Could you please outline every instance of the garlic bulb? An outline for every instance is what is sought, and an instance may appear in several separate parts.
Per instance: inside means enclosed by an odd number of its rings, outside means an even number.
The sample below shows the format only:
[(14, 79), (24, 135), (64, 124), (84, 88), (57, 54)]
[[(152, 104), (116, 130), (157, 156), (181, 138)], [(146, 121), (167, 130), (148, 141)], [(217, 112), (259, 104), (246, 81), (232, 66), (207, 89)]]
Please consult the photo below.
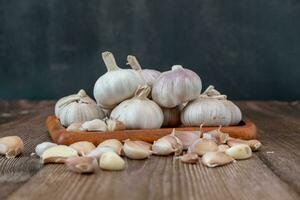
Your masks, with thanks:
[(62, 125), (67, 126), (71, 125), (73, 123), (79, 123), (99, 118), (103, 119), (101, 118), (105, 117), (104, 112), (97, 106), (96, 102), (89, 97), (84, 90), (80, 90), (77, 94), (67, 96), (62, 98), (56, 103), (55, 108), (55, 114), (60, 121)]
[(97, 80), (94, 87), (94, 96), (100, 106), (107, 109), (113, 108), (118, 104), (126, 99), (131, 98), (134, 94), (139, 84), (144, 84), (145, 82), (140, 73), (135, 70), (131, 69), (122, 69), (117, 66), (116, 62), (112, 53), (108, 52), (103, 52), (102, 57), (106, 66), (108, 71)]
[(121, 103), (116, 107), (113, 110), (110, 117), (113, 119), (116, 119), (123, 122), (125, 125), (126, 129), (155, 129), (160, 128), (163, 122), (163, 114), (161, 109), (155, 102), (148, 99), (147, 97), (150, 91), (150, 87), (146, 85), (142, 86), (139, 86), (136, 92), (134, 97), (132, 99), (126, 100)]
[(167, 108), (161, 107), (161, 108), (163, 112), (164, 118), (163, 125), (161, 126), (166, 127), (173, 127), (177, 126), (181, 123), (180, 118), (180, 111), (178, 107), (171, 108)]
[(127, 57), (127, 64), (131, 66), (131, 68), (138, 71), (142, 76), (146, 82), (146, 84), (152, 87), (153, 84), (160, 75), (162, 73), (156, 70), (148, 69), (142, 69), (138, 61), (135, 56), (129, 55)]
[(201, 92), (202, 86), (201, 80), (199, 76), (194, 72), (190, 70), (184, 68), (180, 65), (174, 65), (171, 71), (169, 71), (162, 73), (153, 85), (152, 90), (152, 99), (161, 106), (164, 107), (171, 108), (183, 103), (197, 98)]
[(223, 125), (221, 126), (235, 125), (239, 123), (242, 119), (242, 115), (240, 109), (232, 102), (226, 99), (226, 95), (222, 95), (216, 90), (215, 90), (213, 86), (209, 86), (205, 92), (199, 96), (199, 98), (195, 100), (188, 103), (181, 113), (181, 122), (186, 126), (198, 126), (201, 124), (205, 124), (205, 126), (216, 126)]

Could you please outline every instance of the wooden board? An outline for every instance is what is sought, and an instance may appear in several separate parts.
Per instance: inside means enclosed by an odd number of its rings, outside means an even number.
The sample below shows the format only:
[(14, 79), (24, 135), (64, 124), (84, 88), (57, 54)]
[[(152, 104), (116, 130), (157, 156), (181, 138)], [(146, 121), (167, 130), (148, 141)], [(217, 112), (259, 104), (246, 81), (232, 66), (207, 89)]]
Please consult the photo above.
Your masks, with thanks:
[[(63, 127), (58, 119), (54, 115), (49, 115), (46, 121), (46, 126), (53, 141), (59, 144), (69, 145), (79, 141), (89, 141), (97, 145), (104, 140), (113, 138), (122, 141), (126, 139), (136, 140), (140, 140), (148, 142), (152, 142), (172, 132), (173, 128), (166, 128), (147, 130), (130, 130), (107, 132), (76, 132), (66, 131), (65, 127)], [(228, 133), (232, 137), (240, 138), (245, 139), (252, 139), (256, 138), (256, 127), (254, 123), (249, 120), (243, 120), (240, 124), (236, 126), (232, 126), (222, 127), (221, 131)], [(175, 130), (184, 131), (198, 131), (200, 127), (179, 127)], [(204, 132), (219, 128), (217, 127), (203, 127)]]

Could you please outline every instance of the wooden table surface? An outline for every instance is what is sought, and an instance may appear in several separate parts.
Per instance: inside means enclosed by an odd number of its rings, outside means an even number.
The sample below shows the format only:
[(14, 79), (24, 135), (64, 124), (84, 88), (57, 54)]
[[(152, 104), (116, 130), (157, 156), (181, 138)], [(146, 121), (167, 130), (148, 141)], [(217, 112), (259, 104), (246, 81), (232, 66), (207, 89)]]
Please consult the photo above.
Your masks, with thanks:
[(54, 101), (46, 101), (33, 102), (25, 101), (16, 101), (12, 102), (0, 101), (0, 137), (11, 135), (19, 135), (25, 142), (25, 152), (20, 156), (14, 159), (7, 159), (1, 155), (0, 160), (0, 199), (49, 199), (53, 200), (64, 199), (131, 199), (214, 199), (235, 199), (239, 200), (248, 199), (300, 199), (300, 102), (256, 102), (252, 101), (242, 102), (237, 102), (245, 117), (251, 118), (258, 126), (258, 139), (262, 141), (263, 146), (259, 152), (255, 153), (251, 159), (237, 162), (218, 168), (208, 168), (200, 164), (194, 165), (184, 164), (171, 157), (161, 157), (153, 156), (146, 161), (126, 160), (126, 170), (119, 172), (100, 171), (91, 175), (81, 175), (70, 172), (62, 164), (54, 164), (43, 166), (39, 163), (39, 159), (30, 155), (34, 150), (35, 146), (44, 141), (50, 141), (44, 122), (47, 115), (53, 113)]

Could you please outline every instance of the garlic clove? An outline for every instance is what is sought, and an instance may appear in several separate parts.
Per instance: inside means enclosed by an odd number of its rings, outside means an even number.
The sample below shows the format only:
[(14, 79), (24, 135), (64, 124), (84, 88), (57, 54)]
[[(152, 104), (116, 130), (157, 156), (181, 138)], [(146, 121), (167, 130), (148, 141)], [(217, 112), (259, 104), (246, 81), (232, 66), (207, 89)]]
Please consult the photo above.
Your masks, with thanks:
[(196, 141), (189, 147), (188, 152), (191, 152), (196, 153), (200, 156), (204, 155), (205, 153), (210, 152), (216, 151), (218, 150), (218, 146), (213, 140), (203, 139), (199, 139)]
[(117, 153), (114, 148), (109, 146), (102, 146), (100, 147), (96, 147), (98, 148), (94, 149), (88, 153), (87, 152), (86, 157), (93, 157), (99, 159), (102, 155), (103, 153), (108, 152), (114, 152), (118, 154), (119, 154), (119, 150)]
[(246, 159), (251, 157), (252, 155), (252, 151), (250, 147), (248, 146), (250, 145), (244, 144), (239, 144), (235, 145), (226, 150), (225, 149), (225, 153), (235, 159)]
[(57, 144), (50, 142), (44, 142), (39, 144), (35, 147), (35, 151), (38, 156), (41, 157), (44, 152), (48, 149), (52, 147), (57, 146)]
[(101, 169), (113, 171), (122, 170), (125, 168), (125, 162), (119, 155), (114, 152), (105, 152), (101, 157), (99, 163), (99, 165)]
[(210, 139), (214, 140), (217, 144), (225, 144), (228, 139), (229, 139), (229, 135), (227, 133), (223, 133), (220, 129), (221, 129), (221, 125), (218, 129), (214, 130), (204, 133), (203, 134), (203, 138), (206, 139)]
[(194, 164), (199, 162), (199, 159), (198, 154), (194, 153), (186, 153), (188, 154), (184, 154), (184, 155), (179, 157), (182, 162), (185, 163)]
[(227, 142), (227, 144), (231, 147), (238, 144), (245, 144), (249, 145), (252, 151), (257, 151), (262, 145), (260, 141), (254, 139), (252, 140), (245, 140), (233, 138), (230, 138)]
[(82, 123), (76, 122), (78, 123), (73, 123), (68, 126), (66, 130), (67, 131), (72, 131), (77, 132), (82, 130), (80, 130)]
[(125, 130), (126, 128), (124, 123), (118, 120), (110, 119), (106, 120), (106, 122), (108, 131), (118, 131)]
[(135, 159), (144, 159), (149, 158), (152, 153), (149, 147), (149, 145), (145, 144), (144, 143), (146, 142), (138, 141), (132, 141), (128, 139), (124, 141), (124, 143), (123, 150), (125, 154), (128, 158)]
[(49, 163), (64, 163), (64, 161), (68, 158), (72, 157), (76, 157), (78, 156), (77, 151), (70, 147), (63, 145), (56, 145), (58, 146), (51, 147), (46, 150), (42, 155), (41, 157), (42, 161), (44, 164)]
[(99, 119), (95, 119), (93, 120), (84, 122), (81, 126), (80, 130), (83, 131), (100, 131), (104, 132), (107, 131), (107, 126), (105, 122)]
[(205, 153), (202, 157), (202, 163), (208, 167), (215, 167), (220, 166), (233, 162), (234, 160), (233, 158), (227, 155), (223, 152), (215, 151), (217, 152), (209, 152)]
[(84, 156), (85, 155), (96, 148), (94, 144), (90, 142), (86, 141), (81, 141), (79, 142), (73, 143), (73, 144), (68, 147), (70, 147), (77, 151), (80, 156)]
[(22, 152), (24, 148), (24, 144), (21, 138), (17, 136), (8, 136), (0, 138), (0, 155), (5, 155), (7, 159), (8, 158), (13, 158), (17, 156), (22, 153)]
[(159, 155), (169, 155), (173, 153), (175, 154), (175, 156), (179, 155), (182, 153), (183, 149), (183, 145), (179, 138), (177, 138), (174, 134), (175, 131), (173, 129), (173, 132), (169, 135), (167, 135), (154, 142), (152, 146), (152, 150), (154, 154)]
[(221, 152), (225, 152), (225, 150), (231, 148), (227, 145), (223, 144), (219, 145), (218, 146), (218, 151)]
[(90, 157), (72, 157), (65, 160), (65, 163), (69, 170), (79, 173), (91, 173), (95, 172), (98, 166), (98, 164), (97, 159)]
[(201, 132), (199, 131), (175, 131), (174, 134), (177, 138), (179, 138), (183, 145), (183, 150), (187, 150), (190, 145), (194, 142), (200, 138), (201, 134)]
[(122, 147), (123, 146), (121, 142), (119, 140), (115, 139), (110, 139), (106, 140), (99, 144), (97, 147), (98, 148), (105, 146), (106, 146), (110, 147), (114, 149), (114, 153), (115, 152), (119, 155), (121, 155)]

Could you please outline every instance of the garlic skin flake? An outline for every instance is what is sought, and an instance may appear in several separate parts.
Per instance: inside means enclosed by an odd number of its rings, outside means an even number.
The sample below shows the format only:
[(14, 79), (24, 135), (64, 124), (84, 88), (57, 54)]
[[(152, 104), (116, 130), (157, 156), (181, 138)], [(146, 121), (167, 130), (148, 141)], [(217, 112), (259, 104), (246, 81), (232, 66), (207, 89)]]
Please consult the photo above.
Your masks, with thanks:
[(188, 152), (196, 153), (200, 156), (201, 156), (208, 152), (213, 152), (218, 150), (218, 145), (212, 140), (204, 139), (202, 138), (197, 140), (188, 148)]
[(152, 148), (153, 154), (157, 155), (161, 155), (165, 156), (174, 153), (175, 155), (176, 156), (181, 154), (183, 150), (183, 145), (179, 138), (177, 138), (174, 134), (174, 129), (173, 132), (169, 135), (167, 135), (161, 138), (153, 143)]
[(152, 153), (150, 149), (151, 144), (148, 145), (141, 141), (132, 141), (128, 139), (124, 141), (123, 150), (126, 156), (127, 157), (133, 159), (144, 159), (149, 158)]
[(162, 127), (174, 127), (180, 125), (181, 121), (180, 120), (180, 111), (178, 105), (177, 107), (171, 108), (167, 108), (161, 107), (161, 108), (163, 112), (164, 119), (163, 122)]
[(22, 140), (19, 136), (8, 136), (0, 138), (0, 155), (5, 155), (7, 159), (8, 158), (14, 158), (20, 154), (21, 154), (24, 148), (24, 144)]
[(83, 174), (90, 173), (94, 173), (98, 167), (98, 164), (97, 159), (90, 157), (73, 157), (65, 160), (65, 163), (69, 170), (78, 173)]
[(161, 109), (155, 102), (148, 99), (147, 97), (151, 89), (146, 85), (142, 85), (144, 86), (139, 86), (133, 98), (124, 101), (114, 108), (110, 116), (113, 120), (114, 119), (122, 121), (127, 129), (156, 129), (160, 128), (163, 122), (163, 114)]
[(84, 122), (81, 126), (80, 129), (82, 131), (100, 131), (104, 132), (107, 131), (107, 126), (105, 122), (99, 119), (95, 119), (93, 120)]
[(94, 96), (98, 104), (102, 107), (107, 109), (114, 108), (118, 104), (123, 101), (133, 96), (138, 86), (145, 83), (145, 81), (141, 75), (136, 70), (130, 69), (122, 69), (117, 66), (115, 59), (112, 53), (108, 52), (103, 52), (102, 57), (106, 66), (108, 71), (97, 80), (94, 87)]
[(205, 123), (205, 126), (216, 126), (223, 125), (221, 126), (235, 125), (239, 123), (242, 119), (242, 115), (240, 109), (232, 102), (226, 99), (226, 95), (222, 95), (216, 90), (215, 90), (213, 86), (209, 86), (204, 93), (200, 95), (197, 99), (192, 101), (187, 104), (181, 113), (181, 122), (186, 126), (198, 126)]
[(202, 157), (202, 163), (208, 167), (214, 167), (221, 166), (227, 164), (228, 164), (234, 161), (235, 160), (231, 157), (227, 155), (223, 152), (222, 152), (216, 151), (218, 152), (209, 152), (205, 153)]
[(65, 145), (58, 145), (49, 148), (46, 150), (44, 152), (41, 157), (42, 161), (44, 164), (51, 163), (64, 163), (66, 159), (72, 157), (76, 157), (78, 156), (77, 151), (72, 148)]
[(106, 170), (114, 171), (123, 170), (125, 167), (125, 162), (119, 155), (114, 152), (105, 152), (101, 157), (99, 163), (100, 168)]
[(99, 118), (101, 119), (105, 117), (104, 113), (96, 103), (96, 102), (89, 97), (84, 90), (80, 90), (77, 94), (61, 98), (56, 104), (55, 107), (55, 113), (56, 117), (60, 120), (61, 124), (67, 127), (73, 123), (80, 123), (91, 120)]
[(250, 147), (246, 144), (239, 144), (235, 145), (226, 150), (225, 149), (225, 153), (235, 159), (247, 159), (251, 157), (252, 155), (252, 151)]
[(38, 156), (41, 157), (44, 152), (48, 149), (52, 147), (57, 146), (57, 144), (50, 142), (44, 142), (39, 144), (35, 147), (35, 151)]
[(81, 156), (83, 156), (87, 154), (91, 151), (95, 149), (96, 148), (94, 144), (90, 142), (86, 141), (82, 141), (74, 143), (69, 146), (70, 147), (77, 151), (77, 153)]
[(171, 71), (163, 72), (154, 83), (152, 89), (152, 99), (162, 107), (171, 108), (175, 107), (182, 103), (195, 99), (199, 96), (202, 88), (201, 78), (194, 72), (185, 68), (180, 65), (174, 65)]

